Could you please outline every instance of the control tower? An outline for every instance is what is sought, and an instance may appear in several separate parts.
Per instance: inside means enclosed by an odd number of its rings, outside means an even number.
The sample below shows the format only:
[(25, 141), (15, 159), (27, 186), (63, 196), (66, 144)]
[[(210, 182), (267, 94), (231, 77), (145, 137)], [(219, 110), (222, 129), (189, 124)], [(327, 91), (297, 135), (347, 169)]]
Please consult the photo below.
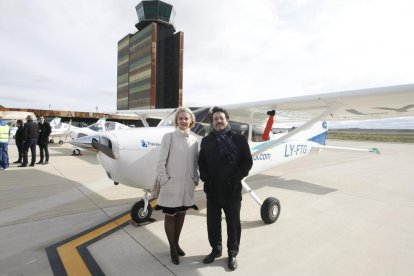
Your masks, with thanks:
[(134, 24), (138, 30), (136, 33), (127, 35), (118, 42), (117, 85), (117, 110), (160, 108), (174, 108), (182, 105), (183, 53), (184, 32), (176, 32), (173, 21), (175, 17), (175, 11), (172, 5), (159, 0), (145, 0), (136, 5), (136, 10), (138, 17), (138, 23)]

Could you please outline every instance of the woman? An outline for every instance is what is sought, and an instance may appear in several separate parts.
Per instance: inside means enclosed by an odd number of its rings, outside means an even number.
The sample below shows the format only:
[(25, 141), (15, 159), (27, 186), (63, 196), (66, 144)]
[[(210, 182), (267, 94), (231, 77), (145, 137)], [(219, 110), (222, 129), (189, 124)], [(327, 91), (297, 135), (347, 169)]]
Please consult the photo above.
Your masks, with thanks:
[(190, 133), (190, 129), (195, 125), (195, 117), (189, 108), (178, 108), (176, 113), (175, 120), (176, 129), (174, 132), (165, 134), (162, 140), (160, 150), (156, 173), (160, 186), (160, 190), (157, 202), (156, 210), (162, 210), (165, 215), (165, 231), (170, 247), (171, 261), (178, 266), (179, 262), (179, 256), (184, 256), (185, 252), (179, 247), (179, 239), (187, 210), (190, 208), (198, 209), (194, 202), (194, 193), (195, 187), (198, 183), (199, 177), (197, 170), (198, 152), (198, 141), (196, 137)]

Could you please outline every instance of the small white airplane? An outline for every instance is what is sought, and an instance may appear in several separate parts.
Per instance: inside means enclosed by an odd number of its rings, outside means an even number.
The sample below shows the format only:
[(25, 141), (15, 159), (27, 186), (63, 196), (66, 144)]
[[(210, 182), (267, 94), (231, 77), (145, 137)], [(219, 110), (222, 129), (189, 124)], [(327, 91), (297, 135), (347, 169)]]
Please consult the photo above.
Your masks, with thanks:
[(54, 138), (59, 138), (59, 145), (61, 145), (65, 142), (61, 138), (64, 137), (66, 142), (66, 140), (69, 135), (70, 131), (71, 131), (78, 128), (76, 127), (71, 125), (71, 119), (68, 124), (61, 122), (61, 118), (57, 117), (56, 117), (50, 122), (49, 122), (51, 129), (50, 139), (49, 141), (50, 143), (54, 143)]
[[(246, 136), (250, 146), (254, 162), (249, 177), (265, 171), (284, 163), (289, 162), (308, 155), (311, 151), (323, 149), (336, 149), (362, 151), (374, 153), (379, 153), (378, 149), (363, 149), (332, 147), (324, 145), (328, 127), (328, 120), (378, 119), (382, 118), (414, 116), (414, 84), (331, 93), (246, 103), (221, 106), (229, 111), (232, 128)], [(98, 151), (98, 158), (109, 178), (113, 180), (115, 185), (120, 183), (145, 190), (145, 196), (131, 208), (131, 218), (138, 223), (146, 221), (151, 215), (152, 211), (153, 200), (150, 196), (150, 192), (155, 176), (156, 162), (162, 137), (166, 133), (174, 131), (174, 111), (156, 127), (151, 127), (131, 129), (121, 129), (109, 132), (103, 132), (94, 138), (92, 143), (94, 148)], [(243, 179), (243, 187), (261, 207), (261, 218), (266, 223), (273, 223), (278, 219), (280, 212), (280, 201), (273, 197), (268, 197), (263, 203)], [(191, 131), (200, 139), (210, 132), (210, 107), (194, 109), (197, 123)], [(306, 122), (285, 133), (273, 134), (270, 140), (263, 139), (271, 131), (273, 116), (279, 122), (285, 123)], [(152, 110), (142, 110), (142, 115)], [(267, 128), (262, 130), (267, 120)]]
[[(72, 129), (69, 134), (72, 139), (70, 143), (76, 146), (73, 150), (73, 155), (80, 155), (81, 153), (80, 148), (89, 149), (87, 148), (92, 148), (92, 138), (99, 133), (104, 132), (123, 129), (129, 129), (130, 127), (117, 122), (110, 121), (106, 121), (106, 118), (100, 118), (97, 122), (86, 127), (80, 128)], [(72, 143), (74, 139), (78, 142)]]

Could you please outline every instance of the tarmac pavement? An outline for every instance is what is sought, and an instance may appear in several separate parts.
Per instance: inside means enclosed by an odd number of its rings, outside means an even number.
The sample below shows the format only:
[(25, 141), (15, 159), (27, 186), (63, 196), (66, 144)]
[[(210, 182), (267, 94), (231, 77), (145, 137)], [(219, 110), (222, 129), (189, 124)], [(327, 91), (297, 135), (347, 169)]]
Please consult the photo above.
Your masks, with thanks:
[[(242, 236), (237, 271), (231, 272), (227, 267), (227, 252), (223, 250), (223, 256), (211, 264), (205, 265), (201, 261), (210, 251), (206, 229), (205, 197), (201, 186), (196, 189), (196, 202), (200, 210), (190, 210), (187, 214), (180, 242), (187, 256), (180, 258), (180, 265), (171, 264), (167, 239), (164, 232), (163, 216), (161, 212), (152, 212), (155, 221), (138, 227), (129, 223), (128, 210), (144, 194), (140, 190), (122, 185), (115, 186), (108, 178), (93, 153), (84, 152), (82, 156), (71, 156), (72, 149), (71, 145), (50, 145), (50, 164), (21, 168), (12, 163), (9, 169), (0, 172), (0, 275), (215, 275), (229, 274), (245, 275), (414, 275), (414, 169), (414, 144), (406, 144), (338, 141), (328, 141), (328, 145), (364, 148), (378, 147), (381, 151), (380, 155), (364, 153), (326, 150), (286, 164), (260, 175), (250, 177), (247, 182), (260, 198), (277, 197), (281, 203), (281, 215), (276, 223), (267, 226), (261, 221), (259, 205), (247, 194), (243, 194), (242, 209)], [(10, 161), (16, 161), (17, 150), (14, 145), (9, 145)], [(223, 220), (223, 246), (226, 242), (225, 220)]]

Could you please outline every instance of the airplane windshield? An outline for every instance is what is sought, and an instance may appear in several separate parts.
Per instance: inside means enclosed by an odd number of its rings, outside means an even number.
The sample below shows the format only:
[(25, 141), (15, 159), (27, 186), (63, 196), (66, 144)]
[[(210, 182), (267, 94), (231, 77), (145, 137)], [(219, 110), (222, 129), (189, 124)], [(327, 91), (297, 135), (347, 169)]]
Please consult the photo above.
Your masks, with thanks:
[(264, 133), (264, 128), (259, 126), (254, 125), (252, 128), (252, 142), (260, 142), (262, 141), (262, 137)]
[(87, 127), (90, 129), (96, 131), (104, 131), (102, 124), (100, 124), (94, 123), (96, 124), (93, 124)]
[(116, 125), (115, 122), (109, 122), (109, 121), (105, 123), (105, 130), (108, 131), (115, 130)]
[[(209, 108), (191, 108), (192, 111), (195, 117), (196, 122), (194, 127), (193, 127), (191, 131), (198, 135), (203, 136), (204, 136), (208, 133), (210, 129), (210, 125)], [(175, 126), (175, 121), (174, 123), (176, 112), (175, 110), (173, 113), (172, 113), (166, 118), (161, 121), (158, 126)]]

